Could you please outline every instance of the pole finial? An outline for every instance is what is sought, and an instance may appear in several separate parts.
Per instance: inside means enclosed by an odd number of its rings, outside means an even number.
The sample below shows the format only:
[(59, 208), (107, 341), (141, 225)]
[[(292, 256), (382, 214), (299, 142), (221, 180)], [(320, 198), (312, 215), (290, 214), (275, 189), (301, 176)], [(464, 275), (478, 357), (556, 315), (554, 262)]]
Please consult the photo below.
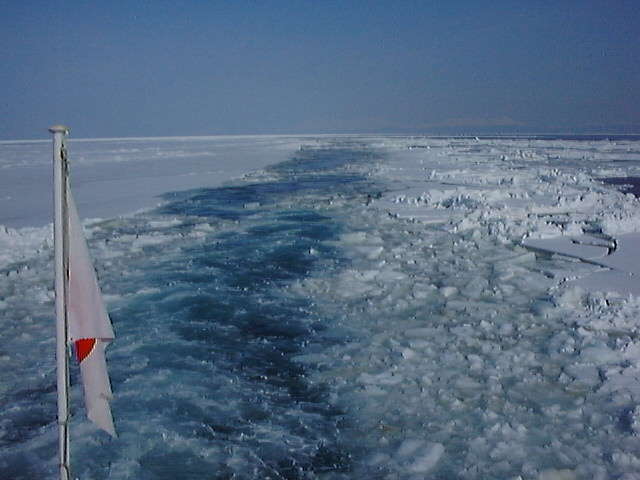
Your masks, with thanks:
[(54, 125), (49, 128), (49, 132), (54, 133), (63, 133), (64, 135), (68, 134), (68, 133), (70, 129), (67, 127), (63, 125)]

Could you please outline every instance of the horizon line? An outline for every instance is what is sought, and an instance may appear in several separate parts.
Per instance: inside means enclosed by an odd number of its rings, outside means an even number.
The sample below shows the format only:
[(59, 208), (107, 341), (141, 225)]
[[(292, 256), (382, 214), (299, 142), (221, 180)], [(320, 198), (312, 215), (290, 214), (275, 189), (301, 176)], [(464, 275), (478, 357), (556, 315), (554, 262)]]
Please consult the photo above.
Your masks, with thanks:
[[(68, 140), (77, 142), (94, 141), (140, 140), (152, 140), (205, 139), (228, 138), (251, 138), (262, 137), (266, 138), (317, 137), (365, 137), (369, 136), (390, 137), (414, 137), (437, 138), (482, 138), (547, 137), (553, 136), (588, 137), (596, 136), (601, 137), (611, 136), (620, 137), (629, 137), (640, 136), (640, 131), (634, 133), (596, 132), (578, 133), (567, 131), (551, 133), (547, 132), (509, 133), (453, 133), (449, 134), (435, 133), (411, 133), (407, 132), (401, 133), (379, 132), (361, 133), (280, 133), (266, 134), (262, 133), (246, 134), (218, 134), (196, 135), (176, 135), (126, 136), (104, 137), (77, 137), (67, 136)], [(37, 143), (50, 142), (52, 138), (39, 138), (37, 139), (0, 139), (0, 144), (25, 143)]]

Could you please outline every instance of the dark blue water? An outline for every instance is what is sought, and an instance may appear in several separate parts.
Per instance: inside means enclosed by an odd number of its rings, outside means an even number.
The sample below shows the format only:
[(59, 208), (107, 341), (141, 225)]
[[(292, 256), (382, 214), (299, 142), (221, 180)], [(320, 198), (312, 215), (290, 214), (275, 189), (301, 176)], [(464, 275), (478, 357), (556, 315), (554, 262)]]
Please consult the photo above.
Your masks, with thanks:
[[(167, 195), (168, 202), (156, 212), (104, 228), (96, 237), (95, 242), (134, 244), (136, 240), (171, 234), (172, 242), (147, 245), (118, 259), (103, 274), (103, 284), (125, 296), (139, 292), (110, 313), (119, 338), (110, 351), (111, 378), (117, 397), (112, 406), (121, 439), (106, 441), (102, 457), (80, 460), (79, 471), (92, 472), (93, 478), (121, 478), (111, 464), (129, 456), (135, 459), (123, 478), (154, 479), (177, 478), (315, 478), (319, 474), (349, 475), (356, 449), (344, 442), (340, 431), (349, 428), (349, 419), (331, 404), (326, 386), (307, 381), (308, 366), (295, 362), (295, 356), (310, 351), (317, 352), (337, 342), (349, 341), (326, 333), (333, 319), (319, 317), (311, 300), (288, 293), (288, 286), (318, 272), (343, 268), (346, 262), (331, 241), (345, 231), (350, 204), (364, 204), (375, 189), (364, 174), (375, 160), (368, 151), (350, 143), (341, 148), (303, 150), (293, 160), (271, 167), (261, 179), (222, 187)], [(193, 233), (204, 225), (210, 227), (200, 236)], [(167, 225), (167, 218), (179, 220)]]
[(640, 197), (640, 177), (606, 177), (600, 179), (603, 183), (616, 186), (625, 193), (631, 193), (636, 197)]

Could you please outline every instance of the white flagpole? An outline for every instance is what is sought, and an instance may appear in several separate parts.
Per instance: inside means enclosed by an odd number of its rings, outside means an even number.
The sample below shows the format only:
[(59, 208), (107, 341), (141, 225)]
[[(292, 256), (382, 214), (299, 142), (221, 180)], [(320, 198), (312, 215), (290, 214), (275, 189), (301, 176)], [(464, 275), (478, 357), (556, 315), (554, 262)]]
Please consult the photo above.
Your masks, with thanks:
[(57, 124), (49, 129), (53, 136), (54, 207), (54, 246), (55, 268), (55, 298), (57, 347), (56, 351), (57, 369), (58, 414), (59, 434), (59, 456), (60, 476), (61, 480), (70, 480), (69, 409), (69, 401), (68, 396), (69, 384), (68, 329), (67, 306), (68, 270), (68, 228), (67, 195), (67, 175), (68, 169), (64, 138), (68, 132), (68, 128)]

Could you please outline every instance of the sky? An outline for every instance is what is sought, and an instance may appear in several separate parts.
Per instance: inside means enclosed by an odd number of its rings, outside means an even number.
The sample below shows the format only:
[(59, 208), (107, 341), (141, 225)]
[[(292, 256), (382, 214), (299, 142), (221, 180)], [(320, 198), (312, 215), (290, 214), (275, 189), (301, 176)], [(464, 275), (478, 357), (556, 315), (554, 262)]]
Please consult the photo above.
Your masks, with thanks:
[(239, 134), (373, 133), (473, 134), (478, 133), (640, 133), (640, 11), (635, 0), (491, 1), (375, 1), (313, 1), (115, 0), (107, 2), (4, 0), (0, 22), (0, 139), (47, 139), (47, 127), (60, 122), (69, 126), (75, 138)]

